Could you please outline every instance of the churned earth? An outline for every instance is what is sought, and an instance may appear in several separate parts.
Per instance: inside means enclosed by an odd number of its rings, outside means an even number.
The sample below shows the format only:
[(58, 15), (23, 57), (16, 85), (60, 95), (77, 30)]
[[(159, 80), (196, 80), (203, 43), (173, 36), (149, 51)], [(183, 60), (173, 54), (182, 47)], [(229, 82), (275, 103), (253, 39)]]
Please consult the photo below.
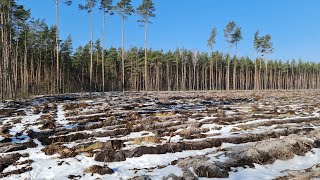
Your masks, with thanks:
[(52, 96), (39, 96), (28, 99), (4, 101), (0, 103), (0, 178), (7, 179), (132, 179), (140, 180), (149, 179), (173, 179), (177, 180), (188, 179), (226, 178), (233, 179), (311, 179), (320, 178), (320, 92), (315, 90), (302, 90), (300, 91), (265, 91), (255, 92), (251, 91), (209, 92), (160, 92), (136, 93), (132, 92), (120, 93), (67, 94)]

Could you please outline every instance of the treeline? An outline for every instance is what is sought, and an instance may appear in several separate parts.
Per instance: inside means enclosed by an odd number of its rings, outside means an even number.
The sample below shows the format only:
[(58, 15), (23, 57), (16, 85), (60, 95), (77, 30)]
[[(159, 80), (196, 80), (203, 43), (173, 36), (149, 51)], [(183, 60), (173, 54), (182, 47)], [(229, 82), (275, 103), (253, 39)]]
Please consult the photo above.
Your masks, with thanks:
[[(320, 63), (313, 63), (293, 60), (284, 62), (280, 61), (266, 61), (260, 58), (255, 61), (248, 57), (232, 58), (220, 52), (215, 52), (211, 55), (207, 53), (203, 52), (192, 51), (184, 49), (176, 49), (178, 50), (165, 52), (161, 50), (148, 50), (147, 78), (148, 84), (148, 90), (157, 91), (204, 90), (226, 90), (226, 84), (227, 60), (231, 59), (230, 67), (232, 75), (235, 71), (236, 77), (230, 76), (230, 89), (241, 90), (251, 90), (255, 88), (255, 63), (257, 66), (258, 89), (313, 89), (320, 88)], [(144, 49), (135, 47), (126, 51), (125, 72), (125, 90), (130, 91), (140, 91), (145, 89), (144, 78)], [(73, 92), (82, 91), (89, 91), (89, 60), (88, 62), (90, 45), (88, 44), (83, 47), (79, 47), (71, 58), (71, 63), (72, 81), (68, 82), (73, 84), (66, 84), (65, 87), (74, 87), (68, 90)], [(111, 48), (105, 51), (105, 76), (106, 80), (105, 89), (108, 91), (122, 91), (121, 54), (121, 49)], [(94, 73), (93, 82), (95, 91), (102, 91), (102, 75), (101, 48), (98, 40), (94, 46)], [(266, 62), (269, 65), (266, 73)], [(235, 86), (233, 86), (233, 80), (235, 80)], [(212, 63), (212, 68), (209, 67)]]
[[(247, 57), (237, 57), (238, 42), (242, 39), (241, 30), (234, 22), (230, 22), (225, 29), (224, 34), (229, 45), (229, 52), (225, 54), (214, 50), (216, 30), (212, 30), (208, 43), (211, 50), (210, 53), (179, 49), (171, 51), (153, 50), (145, 48), (133, 47), (124, 52), (124, 47), (104, 49), (103, 43), (98, 40), (79, 47), (74, 51), (71, 36), (64, 40), (58, 40), (57, 26), (49, 26), (42, 20), (35, 20), (31, 18), (29, 10), (11, 0), (0, 0), (0, 25), (1, 31), (0, 58), (1, 99), (23, 97), (31, 95), (96, 91), (138, 91), (147, 90), (154, 91), (221, 90), (232, 89), (236, 90), (291, 89), (320, 89), (320, 63), (301, 61), (294, 61), (268, 60), (267, 55), (273, 51), (270, 35), (260, 36), (257, 31), (253, 39), (253, 46), (257, 56), (254, 60)], [(104, 4), (105, 12), (111, 14), (114, 9), (108, 4)], [(151, 16), (145, 17), (140, 21), (147, 27), (149, 21), (148, 17), (155, 17), (151, 12)], [(93, 6), (84, 5), (80, 7), (91, 13)], [(132, 11), (127, 14), (122, 11), (123, 21)], [(231, 56), (231, 49), (234, 44), (235, 52)], [(143, 12), (142, 5), (139, 13)], [(127, 3), (131, 1), (122, 0)]]

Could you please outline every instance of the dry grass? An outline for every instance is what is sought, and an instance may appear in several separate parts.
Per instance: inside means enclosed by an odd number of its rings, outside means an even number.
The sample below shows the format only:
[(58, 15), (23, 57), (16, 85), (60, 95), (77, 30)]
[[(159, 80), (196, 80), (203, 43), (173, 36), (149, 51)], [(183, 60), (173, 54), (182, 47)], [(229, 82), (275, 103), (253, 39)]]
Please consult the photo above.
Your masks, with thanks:
[(160, 113), (155, 113), (154, 116), (157, 117), (165, 117), (163, 118), (167, 117), (171, 117), (175, 116), (176, 113), (174, 112), (158, 112)]
[(87, 103), (83, 103), (84, 102), (80, 103), (69, 103), (64, 105), (63, 108), (64, 111), (69, 110), (73, 110), (78, 109), (82, 108), (81, 109), (85, 108), (89, 106)]
[(3, 133), (0, 132), (0, 136), (4, 137), (5, 138), (11, 138), (13, 136), (11, 134)]
[(177, 134), (183, 137), (188, 136), (192, 136), (190, 135), (205, 133), (209, 131), (209, 129), (207, 128), (188, 128), (183, 130), (178, 133)]
[(148, 137), (134, 138), (132, 142), (134, 144), (135, 144), (139, 145), (143, 143), (158, 144), (160, 144), (162, 139), (163, 138), (152, 136), (146, 136)]
[(95, 143), (85, 148), (78, 149), (76, 152), (90, 152), (95, 150), (100, 149), (103, 147), (103, 143), (102, 142), (98, 142), (96, 143)]
[(109, 119), (107, 120), (112, 121), (116, 121), (117, 120), (116, 116), (111, 116), (107, 118)]

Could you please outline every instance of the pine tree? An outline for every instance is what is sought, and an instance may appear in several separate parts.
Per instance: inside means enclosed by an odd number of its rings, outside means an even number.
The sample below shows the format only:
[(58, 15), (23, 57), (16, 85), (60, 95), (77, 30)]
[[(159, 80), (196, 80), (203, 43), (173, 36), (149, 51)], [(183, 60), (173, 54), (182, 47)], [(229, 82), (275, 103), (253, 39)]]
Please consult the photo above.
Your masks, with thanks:
[(137, 21), (141, 23), (142, 23), (145, 29), (145, 66), (145, 91), (149, 90), (148, 89), (148, 79), (147, 74), (148, 76), (147, 69), (147, 36), (148, 24), (151, 23), (150, 20), (150, 18), (157, 16), (154, 13), (155, 9), (154, 4), (152, 0), (143, 0), (142, 4), (137, 8), (137, 12), (141, 17), (141, 19)]
[(261, 52), (265, 58), (265, 75), (264, 79), (265, 77), (264, 84), (264, 89), (267, 89), (268, 87), (268, 54), (272, 53), (273, 51), (273, 43), (271, 41), (271, 36), (268, 34), (263, 37), (262, 36), (261, 43)]
[(236, 27), (236, 23), (233, 21), (232, 21), (228, 23), (224, 30), (224, 35), (228, 44), (228, 52), (227, 59), (226, 76), (226, 90), (229, 90), (230, 76), (230, 53), (232, 42), (232, 33), (233, 35)]
[(100, 8), (103, 12), (103, 23), (102, 40), (102, 73), (102, 88), (103, 94), (105, 91), (105, 59), (104, 60), (105, 54), (104, 42), (105, 38), (105, 19), (106, 15), (111, 15), (115, 14), (113, 12), (112, 0), (101, 0), (100, 5), (101, 3)]
[(213, 90), (214, 89), (213, 84), (213, 68), (214, 70), (213, 65), (213, 47), (216, 42), (216, 38), (217, 32), (216, 28), (213, 28), (211, 31), (210, 37), (209, 37), (207, 46), (210, 48), (210, 74), (209, 72), (210, 76), (209, 81), (210, 90)]
[(132, 6), (131, 4), (131, 0), (120, 0), (115, 7), (115, 9), (120, 16), (121, 16), (122, 20), (122, 51), (121, 55), (122, 61), (122, 89), (124, 92), (125, 88), (125, 80), (124, 63), (125, 56), (124, 39), (124, 23), (128, 16), (132, 15), (135, 11)]
[(260, 78), (260, 72), (259, 70), (259, 74), (258, 76), (257, 63), (257, 56), (259, 51), (261, 51), (261, 46), (262, 40), (261, 42), (261, 37), (259, 37), (259, 31), (257, 31), (254, 35), (254, 53), (255, 51), (254, 60), (254, 67), (255, 65), (254, 72), (254, 90), (259, 90)]
[(233, 66), (234, 64), (233, 75), (233, 89), (235, 90), (237, 89), (236, 85), (237, 65), (237, 57), (238, 43), (243, 39), (241, 31), (241, 28), (240, 27), (236, 27), (233, 34), (231, 35), (232, 37), (231, 43), (234, 44), (235, 44), (236, 49), (235, 52), (235, 56)]
[(79, 9), (82, 10), (86, 10), (90, 15), (90, 34), (91, 38), (90, 43), (90, 95), (92, 91), (92, 86), (93, 68), (93, 27), (92, 22), (93, 24), (93, 9), (96, 3), (96, 0), (85, 0), (85, 5), (79, 4)]
[[(59, 62), (59, 11), (58, 13), (59, 5), (59, 1), (61, 0), (56, 0), (56, 31), (56, 92), (59, 93), (61, 88), (60, 86), (59, 88), (60, 83), (59, 80), (61, 76), (59, 72), (60, 71), (59, 68), (60, 63)], [(72, 0), (63, 0), (63, 4), (64, 3), (69, 6), (72, 4)]]

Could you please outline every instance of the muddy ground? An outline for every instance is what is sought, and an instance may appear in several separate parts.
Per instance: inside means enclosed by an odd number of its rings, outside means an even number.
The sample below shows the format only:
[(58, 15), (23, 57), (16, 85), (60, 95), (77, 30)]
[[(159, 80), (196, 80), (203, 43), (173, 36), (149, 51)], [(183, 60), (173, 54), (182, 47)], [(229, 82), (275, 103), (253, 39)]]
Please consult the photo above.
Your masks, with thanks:
[(269, 91), (255, 92), (251, 91), (223, 92), (153, 92), (143, 93), (67, 94), (56, 96), (40, 96), (28, 99), (4, 101), (0, 103), (0, 178), (7, 179), (134, 179), (138, 180), (151, 179), (195, 179), (218, 178), (241, 179), (311, 179), (320, 178), (320, 91)]

